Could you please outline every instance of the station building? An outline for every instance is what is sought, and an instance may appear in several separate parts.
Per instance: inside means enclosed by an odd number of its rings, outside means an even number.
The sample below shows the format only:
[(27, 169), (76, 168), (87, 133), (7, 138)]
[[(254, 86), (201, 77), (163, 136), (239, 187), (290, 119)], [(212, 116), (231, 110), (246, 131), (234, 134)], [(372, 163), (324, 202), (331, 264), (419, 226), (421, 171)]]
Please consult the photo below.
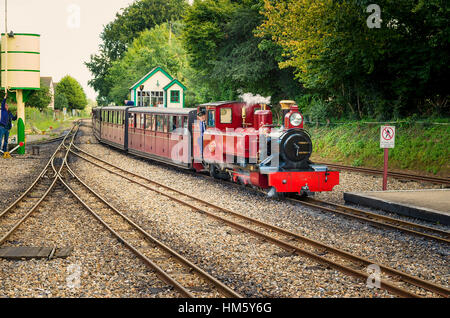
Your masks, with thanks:
[(186, 87), (180, 82), (165, 71), (165, 70), (158, 66), (154, 68), (132, 86), (130, 87), (131, 99), (136, 106), (153, 107), (157, 107), (184, 108), (185, 104), (185, 97)]

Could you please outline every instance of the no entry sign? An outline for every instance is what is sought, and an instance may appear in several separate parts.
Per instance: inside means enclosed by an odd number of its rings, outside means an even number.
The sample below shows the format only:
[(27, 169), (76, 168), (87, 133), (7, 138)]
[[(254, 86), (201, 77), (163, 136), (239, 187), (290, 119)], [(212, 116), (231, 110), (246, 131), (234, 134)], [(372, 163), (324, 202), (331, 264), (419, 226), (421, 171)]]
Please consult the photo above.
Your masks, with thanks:
[(395, 126), (381, 126), (380, 143), (380, 148), (394, 148), (395, 144)]

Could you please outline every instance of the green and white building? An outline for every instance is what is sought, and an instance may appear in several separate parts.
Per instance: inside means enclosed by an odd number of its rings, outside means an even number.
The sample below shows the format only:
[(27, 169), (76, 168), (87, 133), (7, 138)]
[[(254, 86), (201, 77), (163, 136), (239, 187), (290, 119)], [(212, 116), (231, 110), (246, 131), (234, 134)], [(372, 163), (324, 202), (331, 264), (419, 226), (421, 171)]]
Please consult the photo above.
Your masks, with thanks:
[(132, 86), (130, 87), (131, 99), (136, 106), (155, 107), (184, 108), (185, 104), (185, 97), (186, 87), (180, 82), (165, 71), (165, 70), (158, 66), (154, 68)]

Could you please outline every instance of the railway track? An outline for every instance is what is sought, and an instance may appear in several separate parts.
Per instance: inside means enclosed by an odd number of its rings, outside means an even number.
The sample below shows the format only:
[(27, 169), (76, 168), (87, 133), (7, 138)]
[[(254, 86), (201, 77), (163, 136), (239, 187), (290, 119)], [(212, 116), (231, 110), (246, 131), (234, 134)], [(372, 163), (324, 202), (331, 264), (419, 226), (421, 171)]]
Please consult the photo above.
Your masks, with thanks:
[[(156, 273), (159, 278), (176, 289), (183, 297), (196, 298), (211, 298), (224, 297), (239, 298), (243, 297), (203, 270), (154, 237), (109, 203), (77, 176), (65, 159), (65, 164), (58, 177), (60, 181), (75, 198), (102, 224), (122, 243)], [(65, 147), (69, 151), (73, 143)]]
[[(4, 243), (30, 216), (34, 212), (42, 205), (44, 201), (55, 186), (57, 182), (57, 166), (60, 165), (59, 169), (62, 168), (63, 157), (69, 153), (64, 149), (62, 141), (61, 142), (39, 175), (29, 188), (13, 203), (2, 212), (0, 214), (0, 245)], [(73, 141), (79, 126), (77, 123), (63, 139), (64, 141), (70, 137)]]
[[(439, 295), (445, 297), (450, 296), (450, 290), (447, 288), (380, 264), (376, 264), (372, 261), (297, 234), (261, 221), (243, 215), (203, 200), (121, 168), (111, 163), (101, 159), (73, 145), (75, 151), (71, 149), (71, 154), (75, 155), (91, 164), (170, 199), (190, 208), (194, 211), (199, 212), (229, 225), (239, 230), (253, 235), (259, 238), (272, 243), (284, 249), (289, 252), (308, 257), (326, 266), (366, 281), (372, 277), (366, 271), (368, 266), (377, 265), (382, 273), (380, 287), (402, 297), (414, 297)], [(420, 289), (422, 296), (410, 289)]]
[[(422, 176), (418, 175), (399, 172), (388, 171), (388, 177), (391, 177), (404, 180), (412, 180), (422, 182), (427, 182), (436, 184), (440, 184), (446, 186), (450, 186), (450, 178), (445, 178), (426, 176)], [(348, 166), (335, 164), (325, 163), (317, 163), (320, 164), (326, 165), (330, 168), (349, 171), (358, 172), (375, 175), (383, 175), (383, 170), (374, 169)]]
[(405, 232), (414, 235), (430, 239), (449, 244), (450, 242), (450, 234), (449, 232), (411, 222), (406, 221), (358, 209), (321, 200), (310, 198), (300, 198), (298, 195), (292, 198), (288, 198), (290, 201), (314, 208), (356, 219), (361, 221), (368, 222), (376, 226), (389, 228)]
[[(6, 242), (11, 235), (43, 204), (53, 190), (61, 188), (67, 191), (77, 199), (86, 210), (93, 214), (96, 219), (115, 235), (118, 240), (128, 248), (156, 273), (158, 277), (179, 292), (182, 297), (227, 297), (240, 298), (240, 295), (179, 254), (150, 235), (107, 202), (80, 179), (70, 167), (67, 161), (68, 154), (78, 131), (79, 123), (64, 137), (38, 177), (28, 189), (12, 204), (0, 214), (0, 245)], [(70, 139), (69, 146), (64, 143)]]

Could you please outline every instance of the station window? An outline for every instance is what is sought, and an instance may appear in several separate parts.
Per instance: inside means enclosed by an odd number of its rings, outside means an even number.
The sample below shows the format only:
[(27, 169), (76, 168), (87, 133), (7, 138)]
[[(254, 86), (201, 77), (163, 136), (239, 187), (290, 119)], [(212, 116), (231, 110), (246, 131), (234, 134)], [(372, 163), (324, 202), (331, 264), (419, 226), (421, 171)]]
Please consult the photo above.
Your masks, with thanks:
[(162, 91), (152, 91), (151, 94), (151, 106), (156, 107), (163, 105), (164, 101), (164, 92)]
[(210, 127), (215, 127), (215, 110), (210, 110), (208, 111), (207, 126)]
[(223, 124), (231, 124), (232, 122), (232, 109), (230, 108), (221, 108), (220, 111), (220, 123)]
[(180, 101), (180, 91), (178, 90), (173, 90), (175, 91), (170, 91), (170, 101), (173, 103), (179, 103)]

